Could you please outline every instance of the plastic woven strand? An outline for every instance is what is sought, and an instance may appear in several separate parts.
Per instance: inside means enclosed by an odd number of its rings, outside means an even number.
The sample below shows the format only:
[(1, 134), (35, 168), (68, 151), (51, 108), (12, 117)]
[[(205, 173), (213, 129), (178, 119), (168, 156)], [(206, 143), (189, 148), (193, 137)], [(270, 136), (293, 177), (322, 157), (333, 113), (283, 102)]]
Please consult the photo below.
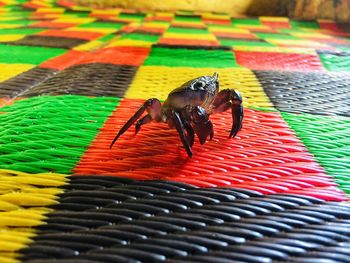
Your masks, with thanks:
[(28, 174), (20, 172), (8, 170), (0, 170), (0, 234), (1, 243), (0, 254), (0, 258), (1, 262), (10, 262), (16, 256), (15, 252), (24, 247), (30, 242), (36, 231), (35, 227), (44, 223), (47, 213), (53, 210), (46, 206), (58, 204), (57, 195), (63, 192), (62, 186), (68, 182), (65, 175), (59, 174)]
[(159, 181), (139, 182), (113, 177), (103, 177), (84, 176), (72, 178), (64, 193), (60, 195), (59, 204), (50, 207), (55, 210), (47, 216), (46, 224), (38, 227), (39, 232), (30, 245), (20, 251), (20, 258), (26, 262), (136, 262), (270, 262), (274, 260), (281, 262), (307, 262), (310, 258), (317, 259), (339, 260), (350, 255), (345, 249), (350, 245), (350, 208), (349, 204), (327, 203), (315, 198), (295, 195), (278, 195), (264, 196), (256, 192), (235, 188), (211, 188), (203, 189), (184, 184)]
[(350, 74), (342, 73), (335, 74), (329, 73), (315, 73), (268, 71), (254, 71), (264, 90), (277, 109), (289, 112), (340, 115), (350, 116), (350, 97), (349, 93), (350, 87)]
[(52, 76), (56, 73), (56, 70), (40, 68), (36, 67), (14, 77), (6, 81), (0, 83), (0, 97), (10, 98), (14, 98), (21, 95), (26, 91), (37, 85), (48, 78)]
[(228, 186), (252, 189), (265, 193), (287, 192), (319, 196), (327, 200), (344, 200), (343, 193), (337, 191), (329, 176), (325, 175), (323, 169), (317, 164), (281, 118), (278, 113), (254, 111), (246, 109), (242, 131), (233, 139), (227, 138), (231, 124), (231, 112), (211, 116), (215, 133), (214, 139), (202, 146), (196, 141), (193, 147), (194, 156), (189, 159), (181, 145), (178, 135), (174, 129), (168, 129), (166, 124), (153, 123), (144, 126), (138, 135), (134, 137), (133, 127), (119, 139), (111, 151), (107, 150), (118, 130), (130, 117), (133, 112), (141, 105), (142, 101), (124, 99), (111, 117), (106, 122), (100, 133), (74, 169), (76, 174), (90, 174), (113, 175), (145, 180), (158, 179), (185, 182), (204, 187), (217, 186)]
[(350, 119), (345, 117), (328, 117), (309, 115), (297, 115), (285, 113), (281, 113), (283, 117), (296, 132), (298, 136), (307, 147), (311, 153), (315, 156), (316, 160), (324, 167), (328, 174), (332, 175), (334, 177), (340, 188), (350, 194), (350, 180), (349, 176), (350, 172)]
[(274, 52), (270, 52), (266, 53), (262, 52), (252, 52), (240, 51), (236, 50), (235, 53), (236, 60), (239, 65), (255, 70), (274, 70), (297, 71), (322, 71), (324, 70), (322, 65), (317, 54), (290, 54)]
[(118, 98), (93, 98), (68, 95), (70, 96), (50, 97), (42, 96), (18, 101), (12, 105), (0, 108), (0, 121), (1, 125), (0, 134), (0, 168), (29, 172), (45, 172), (50, 171), (64, 173), (69, 173), (92, 140), (107, 117), (117, 105), (119, 100)]
[(91, 96), (106, 96), (123, 97), (136, 71), (136, 67), (130, 66), (121, 66), (109, 64), (97, 63), (90, 64), (86, 64), (73, 66), (66, 69), (36, 86), (22, 93), (22, 96), (27, 97), (41, 95), (52, 95), (71, 94)]

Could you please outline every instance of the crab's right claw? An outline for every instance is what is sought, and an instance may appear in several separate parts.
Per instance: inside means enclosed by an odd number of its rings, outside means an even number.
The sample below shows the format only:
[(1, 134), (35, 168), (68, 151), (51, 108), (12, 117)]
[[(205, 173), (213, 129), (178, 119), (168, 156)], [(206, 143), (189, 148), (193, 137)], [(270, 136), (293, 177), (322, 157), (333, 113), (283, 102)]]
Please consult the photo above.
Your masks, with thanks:
[(238, 131), (241, 130), (242, 126), (243, 118), (243, 113), (242, 98), (241, 94), (237, 91), (233, 90), (231, 90), (231, 100), (232, 106), (231, 104), (232, 110), (232, 126), (229, 138), (235, 137)]

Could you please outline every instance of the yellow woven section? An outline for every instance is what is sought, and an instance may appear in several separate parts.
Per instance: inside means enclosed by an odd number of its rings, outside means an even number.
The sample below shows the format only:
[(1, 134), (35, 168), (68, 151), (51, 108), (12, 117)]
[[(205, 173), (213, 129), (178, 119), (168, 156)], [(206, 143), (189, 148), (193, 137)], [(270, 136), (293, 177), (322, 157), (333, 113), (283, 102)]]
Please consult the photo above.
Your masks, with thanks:
[(115, 41), (113, 41), (106, 46), (107, 48), (110, 47), (120, 46), (143, 47), (151, 47), (153, 43), (154, 42), (140, 40), (124, 39), (119, 39)]
[(0, 29), (4, 29), (19, 28), (23, 26), (19, 24), (12, 24), (0, 23)]
[(4, 81), (13, 77), (30, 69), (34, 67), (35, 67), (35, 65), (29, 64), (12, 64), (0, 63), (0, 82)]
[(267, 16), (260, 16), (260, 21), (273, 22), (283, 22), (288, 23), (289, 21), (290, 20), (286, 17), (279, 17), (275, 16), (277, 17)]
[(238, 90), (242, 93), (244, 100), (244, 105), (247, 107), (259, 107), (270, 108), (272, 105), (255, 76), (249, 69), (237, 68), (221, 69), (223, 68), (199, 68), (177, 67), (151, 66), (142, 66), (139, 69), (133, 81), (126, 94), (125, 98), (140, 99), (157, 98), (164, 101), (167, 97), (169, 92), (190, 79), (205, 75), (211, 75), (215, 72), (219, 72), (220, 89), (231, 88)]
[(216, 41), (216, 37), (210, 34), (186, 34), (168, 33), (167, 32), (163, 34), (163, 38), (183, 39), (196, 40), (203, 40)]
[(35, 236), (35, 230), (33, 227), (43, 224), (46, 218), (45, 214), (51, 211), (47, 206), (57, 204), (58, 194), (62, 193), (62, 189), (57, 188), (68, 183), (67, 175), (46, 173), (38, 174), (29, 174), (22, 172), (0, 169), (0, 262), (16, 262), (17, 251), (26, 246), (31, 242), (31, 238)]
[(9, 34), (7, 35), (1, 35), (0, 40), (0, 42), (6, 42), (15, 41), (23, 38), (24, 36), (25, 38), (25, 35), (17, 34)]
[(94, 41), (90, 41), (81, 45), (79, 45), (73, 48), (74, 50), (83, 51), (91, 51), (96, 50), (100, 48), (104, 45), (105, 45), (105, 42), (100, 41), (96, 40), (92, 40)]

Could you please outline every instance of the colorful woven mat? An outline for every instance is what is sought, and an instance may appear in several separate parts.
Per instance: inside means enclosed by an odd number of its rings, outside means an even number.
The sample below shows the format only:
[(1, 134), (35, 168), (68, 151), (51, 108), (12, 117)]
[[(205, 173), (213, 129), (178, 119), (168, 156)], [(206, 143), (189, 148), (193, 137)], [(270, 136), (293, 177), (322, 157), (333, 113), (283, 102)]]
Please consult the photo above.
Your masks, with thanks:
[[(0, 262), (88, 262), (216, 262), (350, 262), (350, 77), (350, 26), (329, 21), (295, 21), (282, 17), (233, 18), (224, 14), (202, 13), (180, 11), (175, 13), (144, 13), (123, 9), (91, 9), (79, 6), (68, 0), (0, 0)], [(146, 124), (136, 137), (132, 126), (109, 150), (109, 146), (120, 128), (148, 98), (166, 99), (169, 92), (190, 79), (219, 72), (220, 89), (233, 88), (242, 93), (244, 104), (243, 128), (233, 140), (228, 138), (232, 120), (230, 111), (210, 116), (214, 126), (214, 139), (202, 145), (195, 139), (192, 158), (188, 157), (176, 131), (161, 123)]]

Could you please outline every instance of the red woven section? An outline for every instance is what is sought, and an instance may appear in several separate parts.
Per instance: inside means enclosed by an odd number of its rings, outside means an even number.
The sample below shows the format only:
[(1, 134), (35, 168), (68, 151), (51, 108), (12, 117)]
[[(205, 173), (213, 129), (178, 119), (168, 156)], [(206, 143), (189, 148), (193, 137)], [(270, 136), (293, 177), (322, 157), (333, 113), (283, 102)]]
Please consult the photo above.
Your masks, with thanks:
[(227, 25), (231, 25), (231, 20), (227, 19), (212, 19), (205, 18), (201, 19), (207, 24), (212, 24)]
[(84, 52), (72, 50), (63, 55), (49, 60), (39, 65), (44, 68), (49, 68), (61, 70), (71, 66), (80, 64), (99, 63), (106, 63), (120, 65), (124, 65), (137, 66), (141, 65), (146, 57), (148, 56), (149, 50), (148, 48), (130, 47), (117, 47), (111, 48), (102, 49), (92, 52)]
[(59, 30), (45, 30), (37, 35), (46, 36), (62, 37), (75, 38), (88, 40), (92, 40), (95, 39), (104, 35), (103, 33), (95, 32), (81, 31), (77, 31)]
[(190, 159), (181, 145), (179, 137), (175, 130), (169, 129), (166, 124), (152, 123), (144, 126), (138, 135), (134, 136), (134, 127), (130, 128), (116, 143), (113, 149), (109, 151), (109, 145), (120, 128), (143, 102), (139, 100), (129, 100), (125, 99), (105, 124), (100, 133), (82, 158), (74, 170), (75, 174), (92, 174), (120, 176), (143, 180), (158, 179), (185, 182), (202, 187), (223, 186), (239, 187), (256, 190), (265, 194), (280, 193), (297, 193), (315, 196), (328, 200), (345, 200), (343, 193), (338, 190), (332, 180), (307, 151), (286, 124), (276, 112), (263, 112), (246, 109), (243, 130), (233, 139), (228, 139), (229, 129), (231, 125), (231, 117), (229, 112), (211, 116), (214, 125), (215, 135), (213, 140), (201, 146), (196, 140), (193, 149), (194, 156)]
[(40, 67), (45, 68), (49, 68), (53, 69), (62, 70), (66, 68), (76, 64), (80, 61), (81, 61), (83, 57), (88, 53), (86, 52), (77, 51), (73, 50), (70, 50), (65, 54), (46, 61), (40, 65)]
[(262, 24), (266, 25), (272, 28), (291, 28), (291, 24), (290, 26), (289, 22), (269, 21), (262, 21)]
[(160, 45), (161, 44), (178, 45), (187, 45), (194, 46), (192, 45), (201, 46), (217, 46), (219, 45), (218, 41), (208, 40), (201, 40), (183, 39), (177, 39), (167, 38), (163, 38), (159, 40)]
[(114, 47), (112, 48), (100, 49), (94, 52), (89, 52), (78, 64), (95, 63), (108, 63), (120, 65), (125, 65), (138, 66), (142, 64), (144, 60), (148, 55), (150, 51), (150, 48), (136, 47)]
[(254, 70), (288, 70), (295, 71), (299, 70), (304, 71), (323, 71), (324, 69), (321, 62), (316, 54), (303, 54), (268, 52), (257, 52), (239, 51), (235, 51), (236, 60), (238, 64)]

